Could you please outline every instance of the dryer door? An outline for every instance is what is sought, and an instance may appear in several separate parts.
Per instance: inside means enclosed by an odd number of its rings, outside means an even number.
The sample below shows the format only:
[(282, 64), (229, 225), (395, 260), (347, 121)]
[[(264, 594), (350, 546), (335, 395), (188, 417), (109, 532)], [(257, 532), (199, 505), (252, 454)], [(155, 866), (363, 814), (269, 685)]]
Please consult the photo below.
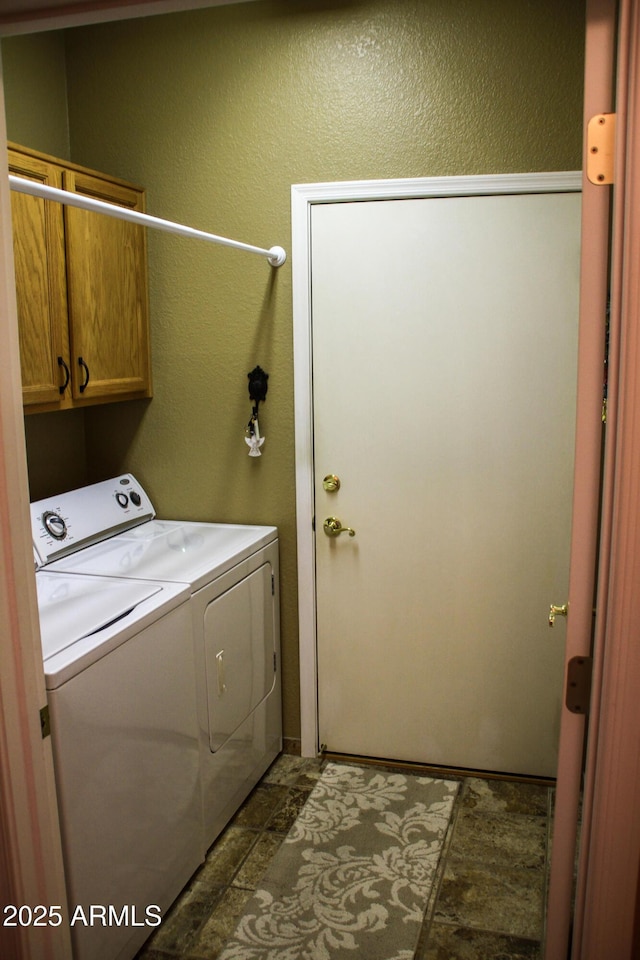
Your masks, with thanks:
[(273, 688), (275, 681), (275, 657), (274, 602), (271, 563), (265, 563), (208, 605), (205, 612), (204, 627), (205, 657), (210, 750), (214, 752), (221, 748)]

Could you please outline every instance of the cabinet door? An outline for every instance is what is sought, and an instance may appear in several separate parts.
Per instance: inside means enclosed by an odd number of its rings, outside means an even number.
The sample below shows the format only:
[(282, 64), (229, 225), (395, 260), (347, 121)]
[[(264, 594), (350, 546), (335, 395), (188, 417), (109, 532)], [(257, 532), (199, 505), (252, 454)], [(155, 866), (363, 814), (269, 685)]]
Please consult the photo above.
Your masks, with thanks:
[[(61, 407), (69, 404), (70, 387), (66, 386), (70, 361), (68, 337), (63, 213), (60, 204), (11, 191), (16, 289), (24, 405), (55, 403)], [(62, 170), (54, 164), (9, 150), (9, 169), (12, 174), (58, 188), (62, 187)]]
[[(67, 206), (65, 212), (69, 322), (73, 371), (73, 395), (75, 400), (122, 399), (124, 395), (151, 396), (145, 228), (104, 215)], [(64, 171), (64, 189), (142, 211), (144, 206), (144, 195), (138, 190), (78, 171)]]

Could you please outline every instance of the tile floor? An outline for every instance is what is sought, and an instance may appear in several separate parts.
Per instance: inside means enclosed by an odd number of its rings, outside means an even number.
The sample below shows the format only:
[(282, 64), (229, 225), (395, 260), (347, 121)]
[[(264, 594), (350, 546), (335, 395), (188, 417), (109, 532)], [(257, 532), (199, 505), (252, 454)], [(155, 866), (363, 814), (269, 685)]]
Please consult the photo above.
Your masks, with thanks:
[[(471, 777), (446, 776), (461, 782), (432, 897), (426, 912), (415, 960), (540, 960), (553, 791), (551, 786)], [(138, 954), (138, 960), (214, 960), (233, 931), (245, 904), (311, 791), (324, 762), (283, 754), (278, 758), (210, 850), (206, 860), (160, 926)]]

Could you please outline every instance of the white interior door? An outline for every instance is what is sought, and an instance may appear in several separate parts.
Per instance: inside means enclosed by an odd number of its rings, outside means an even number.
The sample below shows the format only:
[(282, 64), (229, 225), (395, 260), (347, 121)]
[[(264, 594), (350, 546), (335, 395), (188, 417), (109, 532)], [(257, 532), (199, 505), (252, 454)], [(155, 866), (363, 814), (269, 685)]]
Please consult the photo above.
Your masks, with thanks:
[[(549, 603), (563, 603), (567, 595), (573, 474), (580, 239), (580, 195), (566, 192), (314, 204), (311, 215), (313, 412), (319, 740), (331, 751), (542, 776), (555, 776), (563, 673), (564, 625), (548, 630)], [(323, 534), (323, 521), (332, 516), (356, 531), (332, 537)], [(327, 493), (322, 480), (329, 474), (340, 478), (340, 490)]]

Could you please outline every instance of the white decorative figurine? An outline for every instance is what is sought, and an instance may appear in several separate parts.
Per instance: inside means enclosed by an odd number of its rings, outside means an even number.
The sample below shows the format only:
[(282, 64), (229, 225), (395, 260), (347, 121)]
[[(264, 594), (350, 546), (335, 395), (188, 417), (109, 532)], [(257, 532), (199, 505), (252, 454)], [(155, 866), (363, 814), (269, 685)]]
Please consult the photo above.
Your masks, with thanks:
[(249, 448), (249, 457), (257, 457), (261, 456), (261, 452), (260, 448), (263, 444), (265, 438), (260, 436), (257, 417), (252, 417), (249, 426), (249, 436), (245, 436), (245, 441)]

